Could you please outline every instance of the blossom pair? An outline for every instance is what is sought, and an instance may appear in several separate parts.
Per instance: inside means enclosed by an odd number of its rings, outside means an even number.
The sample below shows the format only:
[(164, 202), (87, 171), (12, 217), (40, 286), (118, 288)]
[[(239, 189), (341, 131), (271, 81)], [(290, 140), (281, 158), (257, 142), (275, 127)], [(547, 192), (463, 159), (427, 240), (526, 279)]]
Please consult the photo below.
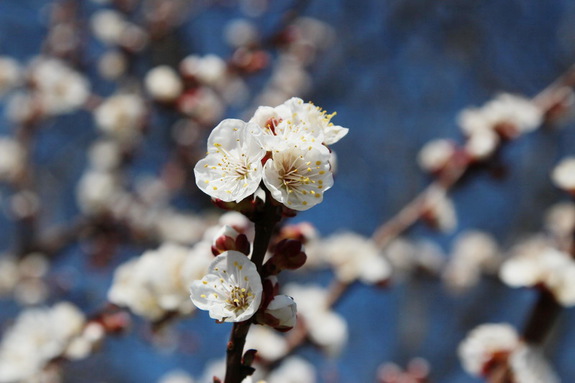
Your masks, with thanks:
[(333, 179), (330, 162), (331, 153), (327, 145), (334, 143), (347, 134), (347, 129), (333, 125), (330, 121), (332, 116), (309, 103), (304, 103), (300, 98), (293, 98), (278, 107), (259, 107), (250, 122), (233, 119), (226, 119), (216, 126), (209, 136), (207, 156), (198, 162), (195, 168), (196, 183), (201, 190), (212, 197), (227, 202), (239, 202), (256, 192), (262, 181), (274, 199), (291, 209), (301, 211), (308, 209), (323, 201), (323, 193), (333, 185)]

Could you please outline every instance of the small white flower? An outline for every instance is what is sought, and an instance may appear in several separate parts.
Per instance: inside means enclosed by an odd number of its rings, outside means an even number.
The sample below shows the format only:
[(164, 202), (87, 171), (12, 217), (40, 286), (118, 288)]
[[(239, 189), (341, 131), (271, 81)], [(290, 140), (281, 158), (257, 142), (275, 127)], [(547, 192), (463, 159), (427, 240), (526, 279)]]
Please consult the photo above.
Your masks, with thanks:
[(266, 153), (259, 140), (260, 130), (256, 125), (233, 119), (225, 119), (211, 133), (208, 139), (208, 152), (206, 157), (198, 162), (195, 167), (196, 184), (201, 190), (213, 198), (217, 198), (227, 202), (234, 201), (239, 202), (256, 191), (262, 178), (262, 168), (261, 161)]
[(26, 381), (42, 371), (46, 364), (54, 358), (62, 355), (73, 340), (80, 335), (85, 323), (84, 314), (77, 308), (68, 302), (61, 302), (50, 308), (39, 308), (27, 309), (20, 314), (13, 325), (5, 334), (0, 345), (0, 382), (14, 382)]
[(193, 282), (190, 289), (190, 298), (197, 307), (203, 310), (208, 310), (211, 318), (226, 322), (239, 322), (244, 321), (252, 317), (259, 307), (263, 290), (261, 280), (254, 264), (249, 260), (247, 256), (239, 252), (231, 250), (223, 253), (216, 257), (209, 267), (208, 273), (200, 280)]
[(511, 326), (507, 324), (484, 324), (473, 329), (461, 343), (458, 348), (458, 354), (465, 370), (472, 375), (482, 376), (484, 372), (484, 368), (488, 362), (492, 361), (495, 355), (503, 356), (512, 354), (521, 344), (519, 337), (515, 329)]
[(337, 142), (348, 133), (348, 129), (331, 123), (331, 119), (335, 114), (327, 114), (319, 108), (310, 103), (305, 103), (299, 98), (294, 97), (274, 108), (266, 106), (259, 107), (250, 121), (259, 125), (264, 131), (266, 149), (270, 150), (280, 142), (285, 141), (295, 144), (310, 143), (322, 143), (329, 145)]
[(518, 251), (516, 255), (504, 262), (500, 270), (500, 278), (507, 284), (512, 287), (529, 287), (541, 284), (551, 291), (559, 303), (569, 307), (575, 305), (575, 262), (570, 255), (555, 249), (541, 245), (533, 247), (523, 247), (524, 251)]
[(316, 382), (316, 372), (313, 365), (300, 357), (292, 356), (282, 362), (279, 368), (272, 372), (267, 379), (267, 381), (275, 383), (312, 383)]
[(176, 71), (167, 65), (163, 65), (154, 68), (150, 71), (147, 74), (144, 81), (147, 90), (155, 100), (166, 102), (173, 101), (179, 97), (183, 89), (182, 81)]
[(7, 92), (14, 88), (20, 81), (22, 76), (20, 67), (18, 63), (10, 57), (4, 56), (0, 56), (0, 96), (4, 95)]
[(181, 314), (189, 314), (194, 308), (188, 298), (188, 285), (189, 281), (200, 277), (207, 269), (208, 264), (212, 259), (209, 250), (209, 245), (200, 242), (192, 250), (176, 244), (165, 244), (156, 250), (147, 251), (141, 256), (130, 260), (116, 269), (112, 286), (108, 292), (108, 299), (115, 304), (128, 307), (134, 313), (152, 320), (158, 319), (168, 312), (177, 312)]
[(304, 147), (292, 146), (285, 144), (273, 150), (272, 158), (267, 161), (264, 167), (264, 183), (271, 193), (273, 198), (291, 209), (305, 211), (323, 201), (323, 193), (333, 185), (333, 177), (329, 165), (330, 155), (329, 150), (325, 146), (317, 144)]
[(90, 95), (89, 84), (88, 80), (79, 73), (74, 70), (61, 60), (43, 57), (38, 57), (32, 62), (29, 75), (31, 80), (35, 86), (37, 98), (42, 108), (43, 112), (49, 115), (53, 115), (72, 112), (83, 105)]
[(123, 143), (130, 143), (134, 140), (139, 137), (145, 113), (145, 106), (140, 96), (133, 94), (119, 94), (110, 97), (103, 102), (94, 112), (94, 117), (97, 125), (105, 133), (111, 137)]
[(284, 357), (288, 350), (288, 344), (285, 337), (281, 336), (278, 332), (266, 326), (252, 326), (247, 336), (246, 341), (245, 349), (255, 349), (258, 351), (258, 355), (269, 361), (274, 361)]
[(452, 141), (445, 139), (435, 139), (425, 144), (419, 152), (417, 160), (419, 165), (422, 170), (430, 172), (436, 172), (441, 170), (452, 158), (456, 150), (456, 146)]
[(295, 326), (296, 322), (297, 304), (292, 297), (285, 295), (276, 295), (268, 305), (264, 313), (276, 319), (277, 321), (277, 325), (272, 326), (277, 329), (283, 329), (287, 330), (292, 328)]
[(569, 157), (562, 160), (553, 170), (551, 174), (551, 178), (554, 184), (559, 188), (569, 192), (575, 192), (575, 157)]
[(509, 94), (501, 94), (480, 108), (472, 108), (463, 110), (458, 117), (458, 122), (462, 129), (467, 135), (471, 135), (479, 131), (494, 130), (507, 137), (512, 137), (535, 130), (542, 122), (543, 114), (541, 110), (531, 101), (522, 97)]
[(364, 283), (371, 284), (382, 282), (389, 278), (391, 273), (391, 268), (388, 262), (372, 240), (351, 232), (337, 233), (326, 239), (321, 246), (320, 244), (322, 256), (333, 268), (337, 278), (344, 283), (351, 283), (356, 280), (360, 280)]

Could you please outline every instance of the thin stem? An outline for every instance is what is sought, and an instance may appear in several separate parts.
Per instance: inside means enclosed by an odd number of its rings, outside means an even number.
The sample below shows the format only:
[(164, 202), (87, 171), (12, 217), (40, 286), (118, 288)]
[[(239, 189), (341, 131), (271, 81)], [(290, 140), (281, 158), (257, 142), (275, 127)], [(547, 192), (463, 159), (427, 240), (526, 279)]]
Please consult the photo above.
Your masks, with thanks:
[(557, 302), (552, 293), (545, 289), (541, 289), (539, 293), (537, 300), (528, 318), (522, 333), (523, 338), (528, 344), (539, 345), (544, 341), (559, 316), (561, 310), (561, 306)]
[[(251, 260), (255, 265), (261, 276), (262, 265), (276, 224), (281, 218), (281, 210), (273, 204), (271, 196), (268, 194), (263, 208), (253, 219), (255, 226), (255, 235)], [(234, 323), (227, 347), (227, 354), (225, 383), (240, 383), (247, 376), (251, 374), (251, 370), (249, 366), (245, 366), (242, 361), (244, 348), (251, 321), (247, 321)]]

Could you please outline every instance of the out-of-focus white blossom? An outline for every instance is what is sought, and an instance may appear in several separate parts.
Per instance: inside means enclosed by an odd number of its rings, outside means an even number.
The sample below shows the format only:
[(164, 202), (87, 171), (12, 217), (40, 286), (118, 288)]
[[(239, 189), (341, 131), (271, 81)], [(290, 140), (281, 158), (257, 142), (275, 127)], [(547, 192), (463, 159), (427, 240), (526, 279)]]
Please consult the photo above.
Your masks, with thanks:
[(181, 113), (190, 116), (202, 124), (207, 125), (211, 125), (220, 119), (224, 112), (225, 107), (221, 98), (213, 89), (204, 86), (193, 90), (195, 91), (184, 93), (178, 100), (178, 106)]
[(566, 191), (571, 193), (575, 193), (575, 157), (569, 157), (562, 160), (553, 170), (551, 174), (551, 178), (554, 184), (559, 188)]
[(122, 143), (131, 143), (135, 140), (140, 137), (142, 126), (146, 112), (144, 104), (140, 96), (133, 94), (118, 94), (108, 98), (101, 104), (97, 108), (94, 112), (94, 117), (97, 125), (104, 133)]
[(465, 145), (465, 149), (468, 155), (473, 159), (479, 161), (486, 159), (493, 155), (500, 142), (500, 137), (494, 130), (479, 130), (478, 131), (474, 131), (469, 135)]
[(514, 382), (521, 383), (559, 383), (560, 381), (555, 373), (543, 356), (540, 350), (539, 350), (532, 347), (524, 346), (519, 348), (509, 357), (509, 363), (513, 376)]
[(454, 154), (455, 154), (456, 148), (455, 144), (450, 140), (444, 139), (436, 139), (425, 144), (419, 152), (417, 160), (419, 165), (424, 171), (431, 172), (437, 172), (446, 166), (448, 162), (452, 159)]
[(90, 21), (92, 30), (96, 38), (105, 43), (111, 45), (120, 45), (124, 34), (128, 24), (128, 22), (119, 12), (108, 9), (102, 9), (93, 14)]
[(0, 137), (0, 180), (8, 181), (13, 180), (15, 176), (21, 172), (25, 155), (25, 151), (19, 143), (10, 137)]
[(326, 262), (333, 267), (336, 277), (341, 281), (345, 283), (351, 283), (358, 280), (368, 284), (374, 284), (386, 281), (391, 276), (391, 268), (388, 262), (376, 245), (372, 240), (355, 233), (347, 232), (335, 234), (323, 241), (321, 245), (321, 253)]
[(305, 286), (293, 284), (289, 284), (285, 286), (284, 292), (288, 295), (292, 296), (298, 305), (298, 314), (303, 319), (311, 340), (322, 348), (328, 355), (335, 356), (339, 354), (347, 341), (348, 335), (347, 323), (342, 317), (327, 307), (327, 291), (318, 286)]
[(547, 229), (553, 234), (559, 238), (569, 238), (575, 231), (575, 205), (571, 202), (561, 202), (550, 207), (546, 212), (545, 221)]
[(192, 302), (200, 309), (209, 311), (210, 318), (226, 322), (239, 322), (249, 319), (257, 310), (261, 301), (263, 289), (260, 277), (254, 265), (247, 256), (237, 251), (231, 250), (218, 255), (210, 265), (207, 274), (201, 279), (193, 282), (190, 289)]
[(13, 59), (9, 57), (5, 56), (0, 56), (0, 97), (18, 85), (21, 80), (22, 75), (20, 65)]
[(206, 228), (206, 224), (202, 218), (191, 214), (184, 214), (169, 210), (165, 210), (156, 217), (154, 221), (157, 233), (160, 239), (166, 242), (173, 242), (185, 245), (185, 244), (190, 245), (198, 241), (202, 236)]
[(258, 187), (262, 177), (262, 168), (261, 161), (266, 153), (259, 140), (259, 127), (254, 124), (246, 123), (240, 120), (226, 119), (213, 129), (208, 139), (208, 153), (206, 157), (198, 162), (195, 167), (196, 184), (202, 191), (214, 198), (218, 198), (224, 201), (234, 201), (239, 202), (254, 192)]
[(464, 291), (473, 286), (478, 282), (482, 272), (494, 272), (499, 264), (499, 248), (493, 237), (485, 233), (477, 231), (468, 231), (459, 235), (456, 240), (448, 263), (443, 274), (443, 278), (448, 287), (456, 292)]
[(186, 372), (182, 370), (174, 370), (167, 373), (160, 377), (158, 383), (194, 383), (195, 381), (193, 377)]
[(108, 171), (99, 171), (93, 170), (85, 173), (80, 180), (77, 189), (77, 199), (81, 210), (88, 214), (98, 214), (110, 210), (113, 202), (117, 200), (122, 191), (119, 182), (118, 175)]
[(6, 113), (9, 120), (16, 123), (25, 123), (33, 120), (39, 116), (41, 112), (39, 106), (34, 97), (30, 92), (24, 91), (17, 91), (11, 94), (7, 102)]
[(0, 345), (0, 382), (7, 382), (25, 381), (41, 372), (47, 363), (52, 359), (64, 354), (71, 342), (82, 333), (85, 321), (84, 315), (74, 306), (69, 303), (62, 302), (55, 305), (51, 308), (34, 308), (23, 311), (16, 319), (15, 323), (7, 330)]
[(93, 143), (88, 152), (88, 157), (91, 168), (104, 172), (113, 170), (118, 168), (121, 163), (122, 157), (121, 149), (117, 143), (112, 140), (102, 139)]
[(471, 136), (479, 131), (494, 130), (505, 137), (512, 137), (535, 130), (541, 123), (543, 118), (543, 114), (542, 110), (529, 100), (522, 97), (509, 94), (500, 94), (492, 100), (488, 102), (480, 108), (471, 108), (463, 110), (458, 117), (458, 123), (465, 134)]
[(237, 19), (233, 20), (227, 24), (224, 31), (226, 42), (233, 47), (237, 47), (246, 46), (256, 43), (258, 39), (258, 32), (254, 24), (249, 21), (245, 19)]
[(159, 319), (168, 312), (176, 312), (183, 315), (191, 313), (194, 308), (188, 297), (188, 289), (190, 281), (200, 277), (206, 272), (208, 264), (213, 258), (208, 249), (198, 243), (198, 248), (191, 249), (178, 245), (168, 243), (155, 250), (147, 251), (141, 256), (128, 261), (117, 268), (114, 277), (113, 283), (108, 292), (108, 298), (111, 302), (130, 308), (134, 313), (152, 320)]
[(291, 356), (282, 362), (282, 364), (265, 379), (271, 383), (312, 383), (316, 382), (316, 374), (314, 366), (310, 363), (299, 357), (295, 356)]
[(427, 208), (423, 217), (426, 221), (436, 229), (443, 232), (451, 232), (457, 227), (457, 216), (454, 204), (448, 195), (446, 190), (441, 187), (430, 189), (426, 202), (426, 206)]
[(253, 349), (257, 350), (257, 355), (268, 361), (274, 361), (280, 359), (287, 353), (288, 345), (285, 337), (282, 336), (277, 332), (266, 326), (252, 326), (247, 336), (244, 349)]
[(437, 274), (443, 266), (445, 262), (445, 256), (439, 246), (429, 241), (422, 241), (415, 243), (411, 243), (402, 238), (397, 238), (389, 243), (384, 250), (384, 254), (393, 268), (393, 278), (404, 278), (414, 271), (422, 269), (433, 274)]
[(196, 79), (203, 84), (213, 86), (217, 86), (227, 79), (227, 66), (224, 60), (218, 56), (209, 54), (209, 55), (201, 56), (191, 55), (184, 59), (181, 64), (181, 70), (184, 75), (192, 77)]
[(496, 357), (505, 359), (521, 346), (521, 342), (515, 329), (511, 326), (507, 324), (484, 324), (473, 329), (461, 343), (458, 348), (458, 354), (465, 370), (469, 373), (476, 376), (483, 376), (486, 367), (488, 363), (493, 362)]
[(500, 276), (503, 281), (510, 286), (515, 287), (530, 287), (541, 284), (551, 291), (558, 302), (565, 306), (571, 306), (575, 305), (575, 262), (568, 254), (550, 247), (547, 247), (543, 244), (537, 244), (527, 243), (515, 250), (514, 255), (503, 263), (500, 272)]
[(154, 68), (147, 73), (144, 81), (146, 89), (153, 99), (162, 102), (168, 102), (173, 101), (179, 97), (183, 89), (183, 84), (181, 79), (176, 71), (167, 65), (163, 65)]
[(127, 66), (127, 61), (125, 55), (118, 51), (114, 50), (110, 50), (101, 56), (98, 62), (98, 70), (101, 76), (107, 79), (112, 80), (118, 79), (120, 77), (126, 72)]
[(86, 101), (90, 94), (89, 83), (87, 79), (63, 62), (57, 59), (44, 57), (39, 57), (32, 62), (29, 73), (30, 80), (32, 81), (36, 91), (36, 100), (39, 104), (41, 109), (44, 114), (53, 115), (72, 112), (82, 106)]

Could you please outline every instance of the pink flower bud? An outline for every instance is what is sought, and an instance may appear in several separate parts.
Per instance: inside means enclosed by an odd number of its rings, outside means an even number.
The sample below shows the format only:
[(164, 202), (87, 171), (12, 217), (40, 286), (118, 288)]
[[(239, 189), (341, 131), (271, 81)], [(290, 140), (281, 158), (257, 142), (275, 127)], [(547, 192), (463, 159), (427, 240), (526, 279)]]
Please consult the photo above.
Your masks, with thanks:
[(215, 237), (215, 238), (212, 244), (212, 253), (216, 256), (226, 251), (231, 250), (235, 250), (240, 252), (246, 255), (249, 255), (250, 249), (250, 244), (246, 236), (246, 235), (238, 233), (235, 229), (230, 226), (226, 225), (222, 227), (222, 228)]
[(293, 270), (300, 268), (308, 258), (303, 250), (302, 241), (290, 239), (284, 239), (277, 244), (274, 250), (274, 254), (263, 267), (267, 275), (275, 275), (284, 269)]

